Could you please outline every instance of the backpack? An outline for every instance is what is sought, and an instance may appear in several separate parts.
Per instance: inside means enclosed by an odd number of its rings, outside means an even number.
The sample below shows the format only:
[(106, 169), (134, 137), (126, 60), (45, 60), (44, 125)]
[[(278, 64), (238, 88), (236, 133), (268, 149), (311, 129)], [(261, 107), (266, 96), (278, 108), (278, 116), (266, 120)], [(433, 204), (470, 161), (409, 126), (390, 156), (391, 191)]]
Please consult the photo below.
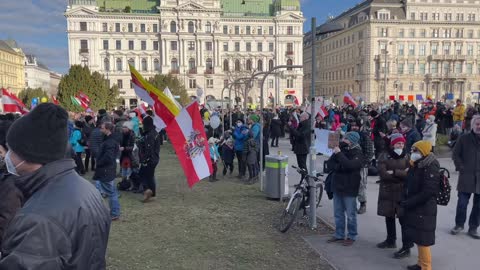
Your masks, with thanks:
[(443, 206), (447, 206), (450, 200), (451, 194), (451, 186), (449, 182), (450, 174), (450, 172), (445, 168), (440, 168), (439, 171), (440, 175), (440, 179), (439, 183), (440, 187), (436, 197), (437, 204)]

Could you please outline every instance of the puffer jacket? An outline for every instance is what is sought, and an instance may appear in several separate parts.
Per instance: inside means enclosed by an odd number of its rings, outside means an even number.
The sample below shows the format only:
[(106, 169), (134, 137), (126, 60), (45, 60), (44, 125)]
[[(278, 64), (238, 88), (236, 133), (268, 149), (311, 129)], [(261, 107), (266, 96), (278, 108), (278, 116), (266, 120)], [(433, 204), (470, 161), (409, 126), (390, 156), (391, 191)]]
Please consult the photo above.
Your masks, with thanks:
[(380, 186), (379, 190), (377, 214), (380, 216), (391, 217), (395, 217), (400, 212), (400, 208), (399, 204), (403, 197), (403, 193), (407, 175), (407, 170), (409, 167), (409, 157), (404, 149), (402, 155), (398, 155), (390, 148), (381, 154), (378, 161), (378, 170), (380, 178)]
[(244, 151), (244, 144), (248, 139), (248, 133), (244, 131), (248, 130), (248, 128), (244, 125), (240, 126), (242, 127), (236, 127), (232, 135), (235, 140), (234, 141), (234, 147), (235, 151)]
[(0, 263), (0, 269), (56, 270), (75, 269), (103, 270), (107, 268), (105, 259), (111, 220), (109, 212), (104, 205), (100, 194), (93, 185), (78, 175), (75, 171), (75, 162), (70, 159), (62, 159), (45, 165), (33, 173), (18, 177), (15, 181), (22, 192), (26, 201), (24, 205), (15, 216), (5, 232)]
[(84, 148), (81, 144), (80, 146), (80, 141), (82, 138), (82, 133), (80, 129), (76, 128), (75, 128), (70, 137), (69, 141), (72, 147), (72, 148), (75, 152), (76, 153), (82, 153), (84, 152)]

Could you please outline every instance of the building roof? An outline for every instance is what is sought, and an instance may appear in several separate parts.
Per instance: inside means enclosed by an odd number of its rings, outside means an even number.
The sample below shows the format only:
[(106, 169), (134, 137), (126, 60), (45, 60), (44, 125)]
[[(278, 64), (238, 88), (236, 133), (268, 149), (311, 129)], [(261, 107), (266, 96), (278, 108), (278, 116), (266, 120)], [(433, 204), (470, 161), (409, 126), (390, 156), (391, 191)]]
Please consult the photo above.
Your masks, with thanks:
[(4, 51), (7, 51), (8, 52), (17, 54), (17, 52), (10, 46), (9, 42), (8, 42), (4, 40), (0, 40), (0, 49)]
[(259, 17), (274, 16), (274, 9), (272, 0), (244, 0), (244, 5), (242, 0), (221, 0), (221, 3), (223, 12), (223, 16), (230, 17), (241, 17), (248, 16)]
[(98, 6), (101, 10), (108, 11), (117, 11), (122, 12), (128, 5), (131, 9), (131, 13), (158, 13), (157, 6), (159, 6), (159, 0), (96, 0)]

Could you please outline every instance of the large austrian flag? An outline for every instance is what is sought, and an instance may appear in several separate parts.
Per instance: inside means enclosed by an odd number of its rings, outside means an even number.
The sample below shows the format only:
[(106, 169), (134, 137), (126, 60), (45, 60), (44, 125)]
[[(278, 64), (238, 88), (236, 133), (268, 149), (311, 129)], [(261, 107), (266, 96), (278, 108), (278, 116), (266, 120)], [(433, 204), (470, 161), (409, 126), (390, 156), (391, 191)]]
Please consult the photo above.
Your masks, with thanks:
[(176, 152), (178, 158), (182, 166), (190, 188), (202, 179), (206, 178), (212, 174), (212, 166), (207, 138), (206, 136), (202, 119), (200, 115), (198, 103), (196, 101), (182, 109), (179, 115), (166, 126), (166, 131)]
[(2, 98), (1, 98), (3, 106), (3, 111), (6, 112), (13, 113), (18, 112), (22, 114), (25, 114), (29, 112), (24, 103), (13, 94), (8, 92), (6, 89), (2, 88)]

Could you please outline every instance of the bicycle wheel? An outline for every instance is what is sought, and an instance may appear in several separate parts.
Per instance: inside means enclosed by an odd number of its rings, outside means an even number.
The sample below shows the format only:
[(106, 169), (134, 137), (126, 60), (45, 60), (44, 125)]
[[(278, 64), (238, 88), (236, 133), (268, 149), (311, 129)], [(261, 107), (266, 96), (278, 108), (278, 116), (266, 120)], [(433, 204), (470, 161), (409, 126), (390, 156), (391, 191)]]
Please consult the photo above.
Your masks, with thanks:
[(321, 200), (323, 195), (324, 189), (323, 184), (321, 183), (317, 183), (316, 186), (316, 207), (317, 209), (320, 205)]
[(288, 209), (285, 209), (281, 217), (280, 222), (280, 232), (285, 233), (291, 227), (297, 216), (300, 205), (301, 205), (302, 199), (300, 194), (297, 194), (292, 200)]

